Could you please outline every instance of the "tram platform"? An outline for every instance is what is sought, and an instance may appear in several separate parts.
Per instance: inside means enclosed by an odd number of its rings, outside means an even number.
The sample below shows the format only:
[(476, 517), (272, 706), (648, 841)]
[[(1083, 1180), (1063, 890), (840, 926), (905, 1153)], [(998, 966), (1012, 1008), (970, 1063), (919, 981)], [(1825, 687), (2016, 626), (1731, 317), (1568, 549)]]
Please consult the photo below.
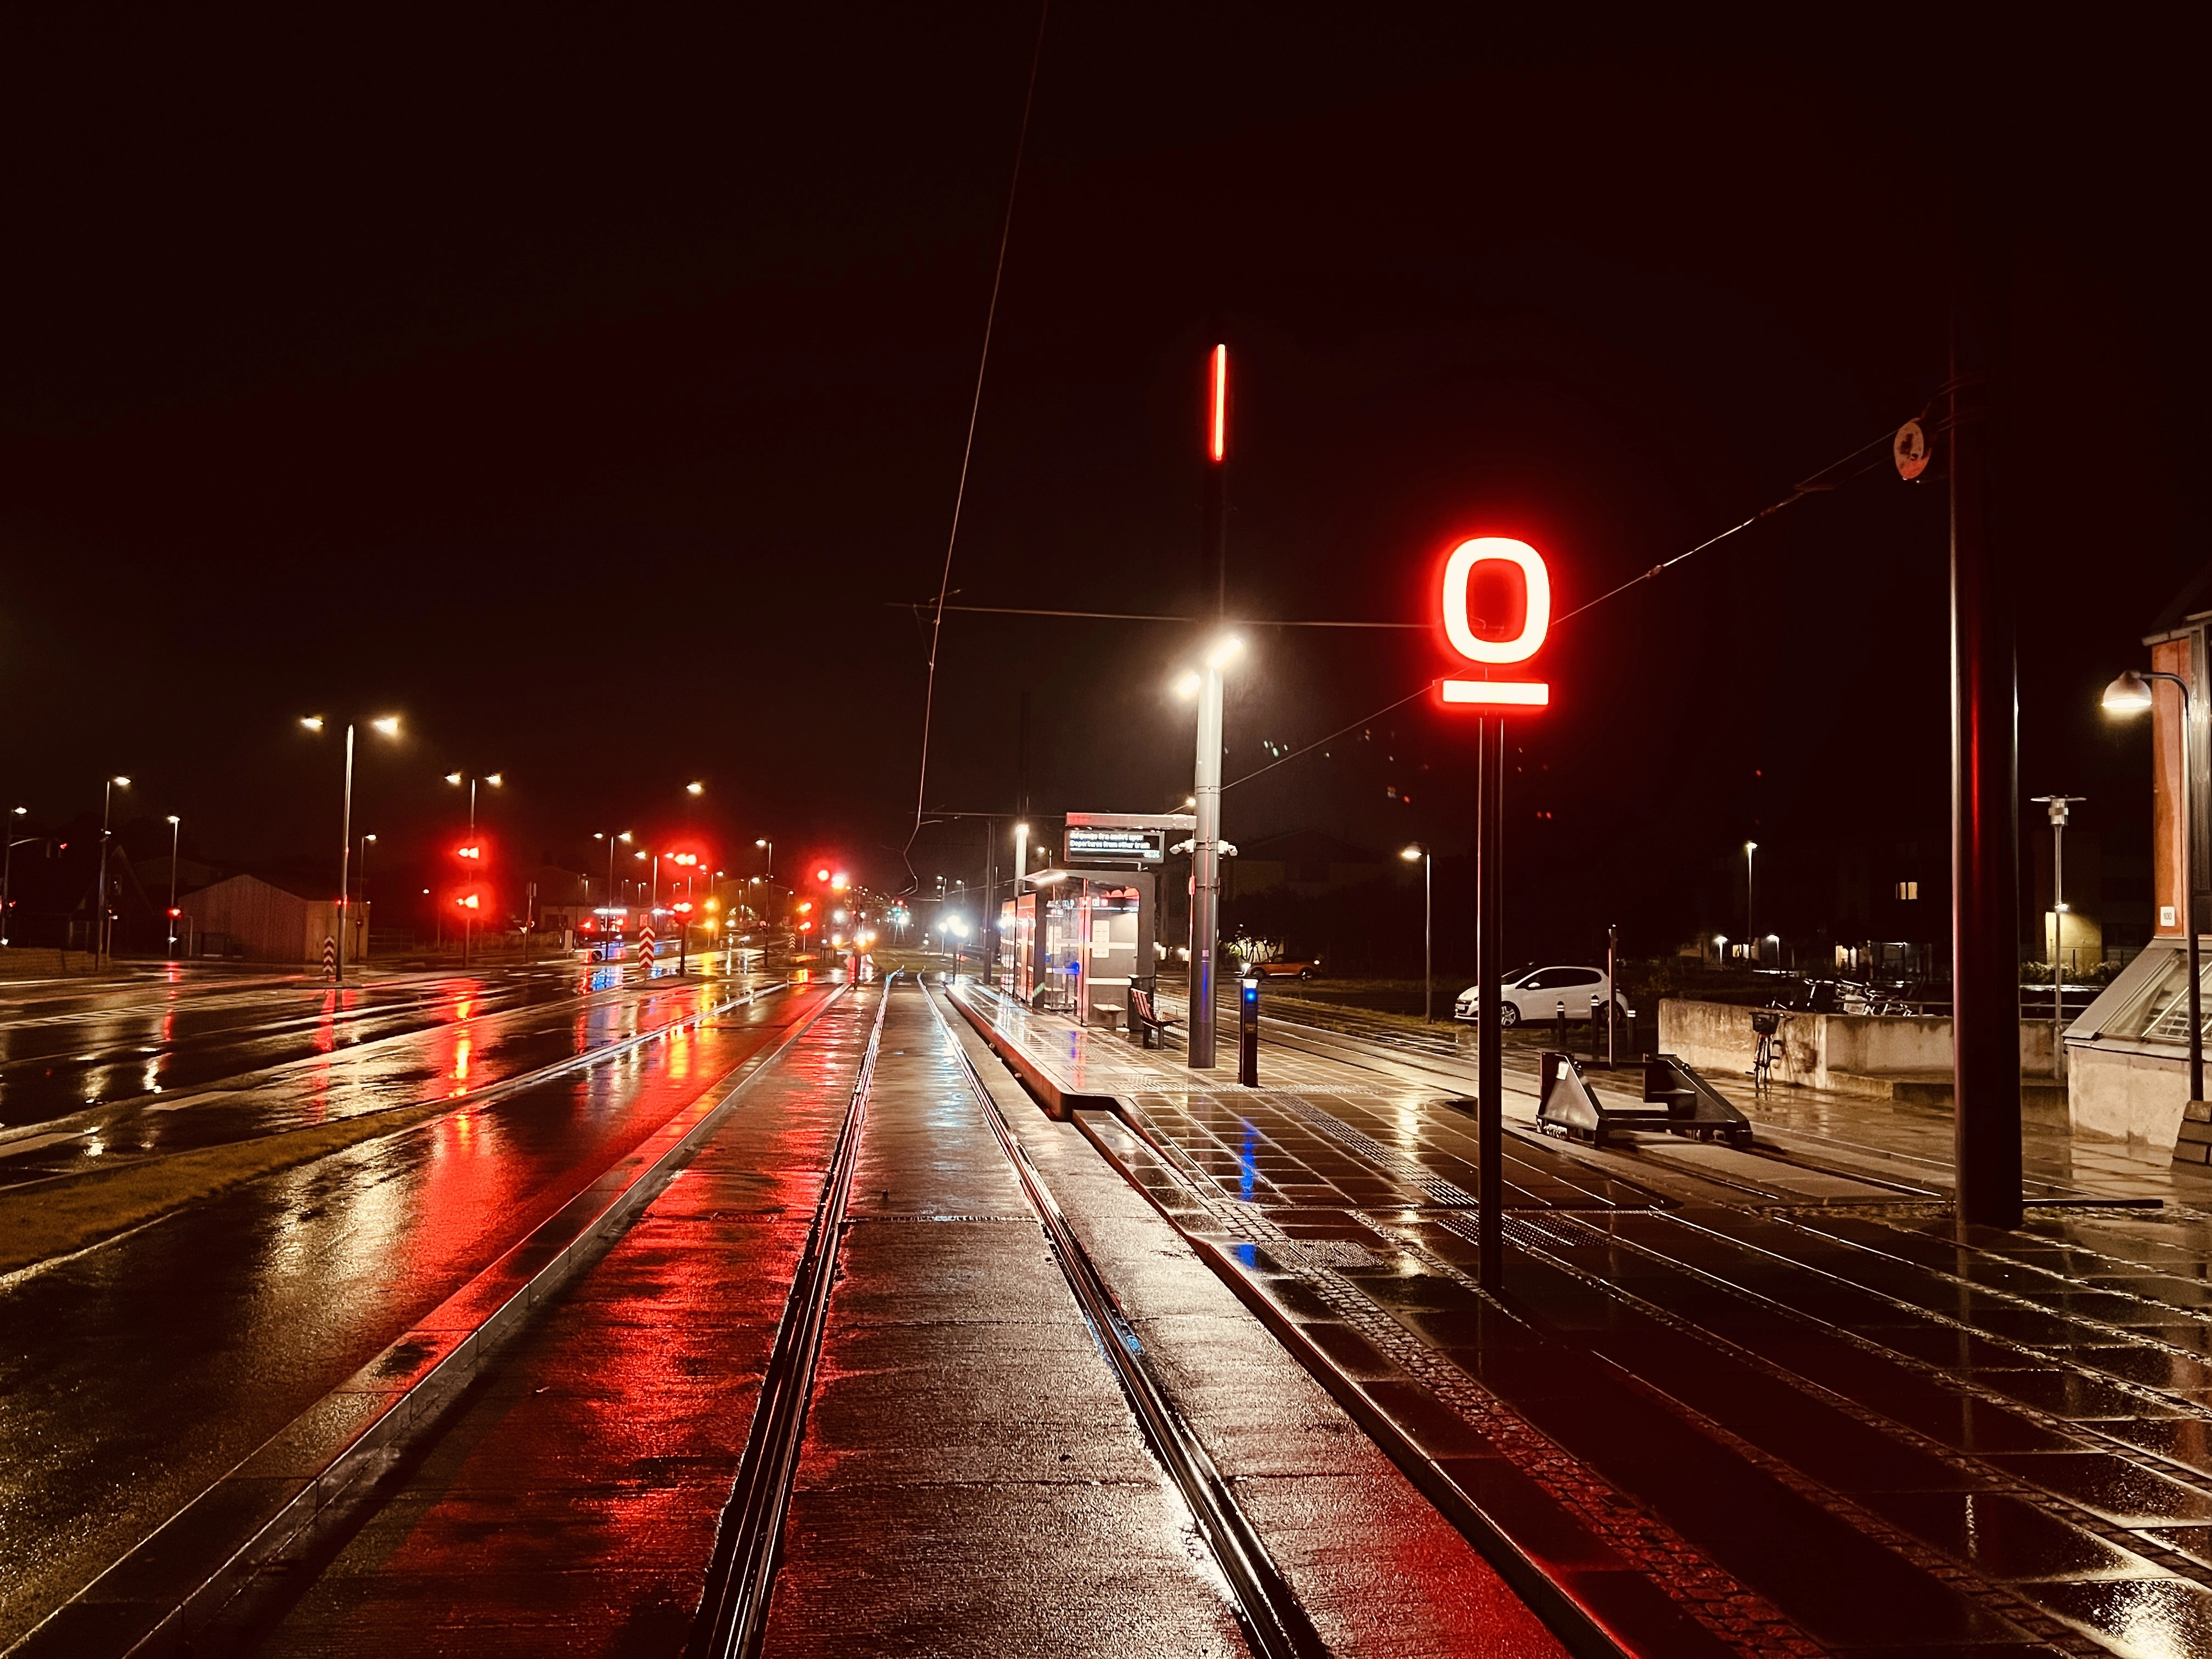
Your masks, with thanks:
[(1752, 1155), (1644, 1138), (1621, 1152), (1564, 1146), (1534, 1133), (1532, 1079), (1508, 1097), (1505, 1291), (1493, 1300), (1476, 1288), (1474, 1122), (1448, 1082), (1361, 1057), (1357, 1043), (1263, 1054), (1261, 1089), (969, 989), (960, 994), (978, 1036), (1127, 1176), (1212, 1270), (1536, 1605), (1549, 1594), (1622, 1651), (1765, 1653), (2197, 1652), (2212, 1623), (2212, 1297), (2203, 1283), (2212, 1222), (2182, 1202), (2130, 1208), (2077, 1180), (2043, 1180), (2021, 1230), (1955, 1237), (1939, 1188), (1917, 1165), (1822, 1157), (1816, 1138), (1774, 1133)]

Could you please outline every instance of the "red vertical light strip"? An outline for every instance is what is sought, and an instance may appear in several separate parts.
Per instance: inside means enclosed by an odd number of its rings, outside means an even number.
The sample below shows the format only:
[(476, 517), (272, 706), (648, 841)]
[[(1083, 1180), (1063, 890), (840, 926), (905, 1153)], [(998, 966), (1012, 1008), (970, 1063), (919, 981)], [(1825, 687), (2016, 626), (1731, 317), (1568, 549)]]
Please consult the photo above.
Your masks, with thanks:
[(1212, 354), (1212, 415), (1210, 434), (1210, 459), (1218, 464), (1225, 460), (1226, 414), (1226, 344), (1218, 344)]

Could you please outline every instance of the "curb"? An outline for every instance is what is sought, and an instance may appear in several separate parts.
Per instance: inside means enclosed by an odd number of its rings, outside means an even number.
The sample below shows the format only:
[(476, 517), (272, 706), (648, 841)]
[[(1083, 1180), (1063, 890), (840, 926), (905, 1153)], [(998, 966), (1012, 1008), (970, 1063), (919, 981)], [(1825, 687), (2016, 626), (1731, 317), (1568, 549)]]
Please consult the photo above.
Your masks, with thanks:
[(1050, 1073), (1042, 1069), (1018, 1043), (1004, 1033), (963, 996), (955, 993), (949, 999), (981, 1037), (1012, 1069), (1049, 1118), (1066, 1122), (1078, 1109), (1120, 1111), (1121, 1097), (1109, 1094), (1064, 1090)]
[[(1536, 1559), (1346, 1372), (1299, 1330), (1215, 1243), (1192, 1235), (1164, 1209), (1089, 1123), (1075, 1118), (1077, 1128), (1114, 1171), (1151, 1205), (1197, 1256), (1500, 1575), (1577, 1659), (1631, 1659), (1640, 1650), (1618, 1634), (1605, 1615), (1545, 1571)], [(1142, 1143), (1146, 1139), (1118, 1097), (1064, 1096), (1032, 1056), (992, 1028), (988, 1019), (956, 994), (953, 1002), (1042, 1104), (1049, 1097), (1108, 1109)], [(1596, 1550), (1610, 1553), (1600, 1540), (1591, 1540)]]
[[(536, 1230), (270, 1440), (5, 1651), (9, 1659), (71, 1659), (185, 1653), (264, 1566), (341, 1523), (377, 1480), (425, 1434), (538, 1309), (605, 1255), (715, 1130), (742, 1095), (847, 992), (841, 984), (711, 1104), (703, 1098), (682, 1109)], [(760, 992), (619, 1044), (624, 1050), (766, 995)], [(591, 1062), (620, 1051), (612, 1046), (591, 1053)]]

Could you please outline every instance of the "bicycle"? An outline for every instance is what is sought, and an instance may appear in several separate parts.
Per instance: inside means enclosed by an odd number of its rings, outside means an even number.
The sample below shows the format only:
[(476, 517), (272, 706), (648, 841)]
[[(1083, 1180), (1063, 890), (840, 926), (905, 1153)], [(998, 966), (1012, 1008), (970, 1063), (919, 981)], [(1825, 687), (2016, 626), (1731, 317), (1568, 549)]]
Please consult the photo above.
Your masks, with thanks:
[(1754, 1082), (1754, 1093), (1764, 1093), (1770, 1085), (1771, 1073), (1781, 1055), (1782, 1046), (1779, 1040), (1779, 1028), (1783, 1016), (1779, 1011), (1761, 1010), (1753, 1012), (1752, 1024), (1759, 1040), (1751, 1075)]

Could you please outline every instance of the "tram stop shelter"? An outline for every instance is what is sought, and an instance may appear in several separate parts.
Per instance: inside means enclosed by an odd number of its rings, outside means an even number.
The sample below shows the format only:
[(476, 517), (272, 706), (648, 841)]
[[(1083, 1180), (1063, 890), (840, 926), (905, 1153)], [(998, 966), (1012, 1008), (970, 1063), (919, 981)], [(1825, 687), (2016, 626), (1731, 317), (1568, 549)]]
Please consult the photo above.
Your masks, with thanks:
[(1001, 981), (1024, 1005), (1067, 1014), (1083, 1024), (1118, 1025), (1127, 1016), (1130, 981), (1149, 985), (1158, 958), (1157, 867), (1164, 863), (1170, 836), (1192, 833), (1195, 819), (1186, 814), (1070, 813), (1060, 860), (1020, 880), (1024, 890), (1000, 908)]

